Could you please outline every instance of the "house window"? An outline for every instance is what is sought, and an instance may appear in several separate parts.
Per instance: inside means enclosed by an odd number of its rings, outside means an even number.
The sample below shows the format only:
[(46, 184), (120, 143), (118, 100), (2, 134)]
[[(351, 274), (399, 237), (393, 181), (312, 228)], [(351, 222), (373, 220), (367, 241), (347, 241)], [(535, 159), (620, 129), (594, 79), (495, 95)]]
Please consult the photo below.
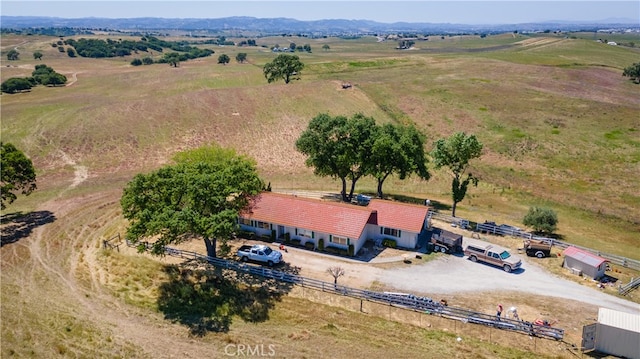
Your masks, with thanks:
[(312, 238), (313, 238), (313, 232), (309, 230), (299, 229), (298, 231), (298, 235), (303, 237)]
[(347, 245), (348, 241), (348, 240), (346, 237), (334, 236), (332, 238), (332, 243), (340, 244), (343, 245)]
[(385, 236), (386, 235), (394, 237), (400, 237), (400, 230), (395, 229), (391, 228), (387, 228), (385, 227), (382, 232)]
[(251, 220), (246, 218), (239, 218), (239, 224), (244, 225), (251, 226)]
[(255, 223), (255, 227), (265, 229), (270, 229), (269, 223), (265, 222), (257, 221)]

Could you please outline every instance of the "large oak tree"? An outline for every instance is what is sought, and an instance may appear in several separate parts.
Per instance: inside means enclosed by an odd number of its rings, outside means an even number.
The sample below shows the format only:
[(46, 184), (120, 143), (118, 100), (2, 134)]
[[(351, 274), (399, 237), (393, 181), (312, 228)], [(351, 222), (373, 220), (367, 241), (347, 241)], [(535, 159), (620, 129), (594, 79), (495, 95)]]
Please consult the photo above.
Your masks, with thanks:
[(257, 173), (254, 161), (243, 156), (239, 156), (232, 150), (215, 147), (206, 147), (177, 154), (172, 165), (168, 165), (152, 173), (136, 175), (125, 187), (121, 202), (124, 217), (130, 221), (126, 234), (127, 240), (140, 244), (140, 250), (144, 249), (142, 242), (151, 238), (151, 252), (157, 254), (162, 254), (166, 245), (200, 237), (204, 242), (209, 256), (216, 257), (217, 240), (222, 241), (221, 248), (226, 248), (226, 241), (237, 228), (237, 220), (239, 212), (251, 205), (264, 186)]
[(447, 167), (452, 175), (452, 197), (453, 201), (452, 212), (452, 216), (455, 217), (457, 203), (461, 202), (465, 197), (469, 183), (477, 186), (478, 178), (469, 173), (464, 177), (470, 161), (481, 156), (483, 145), (477, 139), (475, 135), (468, 135), (463, 132), (458, 132), (448, 138), (437, 140), (431, 154), (436, 169), (443, 167)]
[[(333, 117), (327, 114), (320, 114), (311, 120), (307, 128), (301, 135), (296, 143), (297, 150), (308, 156), (305, 162), (308, 167), (313, 167), (316, 175), (333, 177), (341, 180), (342, 184), (341, 194), (343, 201), (351, 202), (356, 183), (361, 177), (370, 173), (371, 162), (369, 160), (373, 143), (375, 139), (376, 126), (374, 119), (357, 113), (353, 117), (337, 116)], [(351, 182), (350, 189), (347, 194), (347, 179)]]
[(397, 174), (399, 179), (403, 180), (410, 175), (416, 173), (420, 179), (427, 180), (431, 177), (426, 167), (427, 161), (424, 149), (425, 136), (421, 133), (413, 126), (405, 126), (390, 124), (385, 124), (380, 127), (375, 136), (369, 159), (371, 163), (371, 175), (377, 179), (377, 193), (378, 197), (383, 198), (383, 185), (385, 180), (392, 174)]
[(1, 182), (0, 186), (1, 196), (1, 208), (5, 209), (7, 204), (11, 203), (17, 199), (16, 193), (20, 193), (24, 195), (28, 195), (36, 189), (36, 176), (32, 161), (21, 151), (16, 148), (12, 143), (0, 143), (0, 155), (1, 159), (0, 164)]
[(266, 64), (263, 69), (264, 76), (268, 81), (270, 83), (283, 79), (287, 85), (290, 82), (293, 76), (298, 76), (304, 67), (304, 65), (296, 55), (284, 54), (279, 54), (273, 61)]

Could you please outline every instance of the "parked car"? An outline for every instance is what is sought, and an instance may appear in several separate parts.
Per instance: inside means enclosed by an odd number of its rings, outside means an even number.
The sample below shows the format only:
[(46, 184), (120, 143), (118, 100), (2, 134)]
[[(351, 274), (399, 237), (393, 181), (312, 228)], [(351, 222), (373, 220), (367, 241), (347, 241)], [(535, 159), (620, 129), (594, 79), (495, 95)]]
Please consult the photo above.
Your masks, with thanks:
[(269, 247), (265, 245), (256, 245), (252, 246), (248, 245), (242, 245), (237, 252), (237, 255), (243, 262), (252, 261), (263, 263), (272, 266), (281, 262), (282, 260), (282, 253)]

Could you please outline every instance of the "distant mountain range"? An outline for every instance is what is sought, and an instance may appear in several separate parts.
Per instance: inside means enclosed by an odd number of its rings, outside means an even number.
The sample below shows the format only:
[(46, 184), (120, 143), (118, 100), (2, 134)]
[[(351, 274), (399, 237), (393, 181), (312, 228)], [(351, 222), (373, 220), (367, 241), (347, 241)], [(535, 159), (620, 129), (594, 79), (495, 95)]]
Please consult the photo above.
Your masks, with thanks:
[(633, 28), (640, 29), (638, 22), (632, 19), (620, 18), (588, 22), (553, 21), (534, 23), (491, 25), (480, 25), (437, 23), (410, 23), (406, 22), (384, 23), (366, 20), (355, 20), (333, 19), (309, 21), (303, 21), (287, 18), (230, 17), (211, 19), (202, 19), (190, 18), (186, 19), (170, 18), (122, 18), (118, 19), (104, 18), (72, 18), (13, 16), (0, 16), (0, 26), (4, 29), (12, 29), (60, 27), (143, 31), (156, 30), (210, 31), (214, 32), (234, 30), (276, 34), (285, 33), (319, 34), (372, 33), (407, 32), (438, 33), (481, 32), (529, 31), (564, 31), (592, 30), (607, 28)]

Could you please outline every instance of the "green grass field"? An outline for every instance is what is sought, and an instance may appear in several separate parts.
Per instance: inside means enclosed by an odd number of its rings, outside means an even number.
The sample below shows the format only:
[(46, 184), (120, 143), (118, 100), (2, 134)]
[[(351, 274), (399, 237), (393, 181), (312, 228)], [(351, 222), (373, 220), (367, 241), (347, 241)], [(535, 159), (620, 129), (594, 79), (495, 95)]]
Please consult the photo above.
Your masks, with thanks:
[[(38, 176), (38, 190), (28, 197), (21, 197), (2, 214), (38, 210), (47, 204), (56, 206), (55, 221), (32, 242), (21, 241), (2, 247), (2, 355), (79, 357), (90, 348), (119, 347), (120, 352), (94, 349), (96, 357), (144, 356), (136, 345), (136, 331), (124, 324), (144, 311), (155, 311), (153, 286), (161, 279), (150, 278), (157, 269), (153, 264), (130, 259), (100, 257), (101, 240), (125, 231), (118, 203), (122, 188), (136, 173), (149, 171), (167, 163), (176, 152), (212, 143), (232, 148), (255, 159), (261, 175), (273, 188), (340, 191), (336, 180), (315, 177), (293, 145), (310, 120), (319, 113), (350, 116), (358, 111), (381, 122), (413, 123), (427, 135), (427, 152), (435, 140), (461, 130), (476, 134), (484, 144), (484, 154), (470, 169), (482, 180), (457, 207), (458, 216), (479, 222), (489, 220), (519, 226), (530, 205), (554, 208), (559, 217), (558, 233), (565, 241), (640, 260), (640, 117), (640, 87), (622, 76), (623, 68), (639, 61), (640, 50), (633, 48), (595, 43), (592, 33), (570, 37), (510, 34), (496, 36), (432, 37), (409, 50), (396, 50), (394, 41), (379, 42), (374, 38), (355, 39), (261, 38), (257, 44), (267, 46), (310, 43), (313, 53), (298, 53), (305, 66), (299, 82), (267, 84), (261, 67), (276, 56), (266, 48), (212, 47), (214, 56), (180, 63), (176, 69), (168, 65), (130, 66), (132, 57), (105, 59), (70, 58), (51, 46), (56, 37), (2, 35), (2, 54), (16, 46), (21, 55), (19, 61), (2, 60), (1, 80), (30, 75), (36, 64), (43, 63), (68, 77), (68, 86), (56, 88), (38, 87), (27, 93), (0, 96), (2, 141), (13, 143), (33, 160)], [(307, 301), (288, 297), (273, 314), (274, 320), (257, 326), (236, 321), (233, 334), (216, 336), (211, 344), (236, 343), (242, 335), (256, 339), (280, 326), (279, 339), (287, 337), (298, 343), (288, 355), (298, 355), (303, 348), (350, 342), (366, 330), (350, 327), (354, 313), (331, 314), (337, 319), (319, 323), (313, 320), (335, 309), (306, 308), (297, 318), (292, 314)], [(384, 193), (421, 201), (428, 198), (450, 206), (450, 179), (444, 171), (432, 171), (431, 181), (387, 179)], [(460, 357), (538, 357), (517, 348), (497, 347), (473, 341), (458, 352)], [(377, 334), (388, 331), (399, 349), (407, 327), (373, 317), (367, 325), (374, 329), (363, 341), (373, 345), (372, 357), (382, 356), (384, 350), (375, 346)], [(412, 338), (426, 343), (418, 349), (446, 354), (455, 337), (446, 332), (418, 332)], [(144, 320), (152, 334), (176, 331), (154, 315)], [(375, 192), (375, 181), (366, 178), (358, 182), (356, 192)], [(123, 270), (133, 272), (129, 281), (112, 283), (112, 276)], [(72, 186), (80, 165), (87, 169), (86, 179)], [(217, 57), (224, 52), (233, 60), (226, 66), (217, 64)], [(176, 333), (174, 345), (188, 347), (193, 344)], [(247, 52), (248, 64), (235, 63), (237, 52)], [(33, 51), (43, 52), (42, 62), (32, 59)], [(116, 336), (119, 331), (134, 336), (132, 340)], [(355, 85), (351, 90), (341, 89), (344, 81)], [(108, 304), (93, 309), (93, 300)], [(96, 323), (79, 319), (97, 316)], [(336, 358), (348, 355), (335, 349)]]

